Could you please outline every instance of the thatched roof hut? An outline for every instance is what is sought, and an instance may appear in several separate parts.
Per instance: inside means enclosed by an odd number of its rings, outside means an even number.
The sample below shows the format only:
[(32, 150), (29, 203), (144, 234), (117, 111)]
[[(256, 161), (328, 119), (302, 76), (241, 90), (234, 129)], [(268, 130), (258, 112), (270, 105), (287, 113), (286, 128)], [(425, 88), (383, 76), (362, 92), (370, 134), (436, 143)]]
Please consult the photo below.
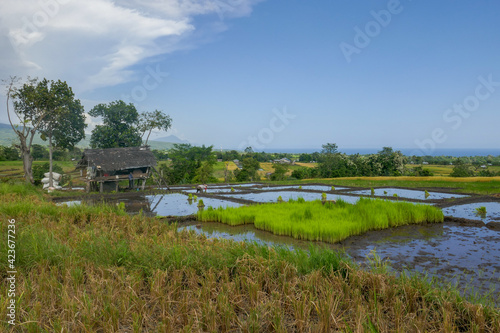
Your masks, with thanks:
[[(132, 182), (139, 179), (143, 181), (142, 188), (144, 189), (146, 179), (150, 177), (157, 164), (154, 154), (150, 151), (148, 147), (127, 147), (123, 148), (91, 149), (84, 150), (81, 160), (77, 164), (76, 169), (81, 169), (81, 174), (82, 178), (87, 184), (87, 192), (98, 186), (101, 192), (104, 190), (113, 190), (118, 191), (118, 183), (122, 180), (128, 179)], [(128, 175), (132, 172), (132, 176)]]
[(94, 167), (98, 170), (106, 172), (126, 171), (136, 169), (152, 167), (156, 166), (156, 159), (153, 153), (149, 149), (148, 147), (126, 147), (124, 148), (90, 149), (85, 149), (82, 158), (78, 163), (76, 168), (81, 169), (90, 167)]

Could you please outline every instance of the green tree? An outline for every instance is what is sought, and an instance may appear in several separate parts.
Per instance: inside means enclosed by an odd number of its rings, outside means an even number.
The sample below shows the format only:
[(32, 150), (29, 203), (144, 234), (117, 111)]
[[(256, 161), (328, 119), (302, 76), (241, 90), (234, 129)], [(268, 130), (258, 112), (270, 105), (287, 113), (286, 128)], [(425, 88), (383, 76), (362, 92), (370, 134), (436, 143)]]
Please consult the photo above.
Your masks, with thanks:
[(64, 82), (60, 80), (56, 81), (48, 81), (44, 79), (41, 83), (39, 90), (40, 97), (47, 112), (41, 121), (39, 131), (43, 140), (48, 140), (49, 144), (49, 187), (53, 187), (52, 171), (54, 147), (61, 149), (71, 148), (85, 137), (84, 129), (86, 128), (85, 120), (84, 109), (80, 102), (75, 96), (71, 88)]
[(466, 163), (470, 160), (467, 159), (467, 160), (463, 158), (459, 158), (455, 161), (453, 170), (450, 175), (452, 177), (470, 177), (474, 176), (474, 171), (472, 166), (470, 163)]
[(200, 167), (196, 170), (196, 174), (192, 181), (196, 182), (205, 183), (210, 182), (214, 180), (213, 173), (215, 161), (213, 158), (212, 158), (202, 162)]
[(257, 172), (260, 168), (260, 163), (255, 159), (251, 157), (247, 157), (243, 159), (242, 164), (242, 169), (240, 170), (236, 170), (235, 172), (236, 180), (239, 181), (252, 181), (257, 180), (258, 176)]
[[(172, 160), (172, 164), (168, 167), (163, 167), (162, 169), (165, 177), (170, 184), (189, 183), (193, 182), (198, 170), (204, 161), (213, 160), (212, 146), (207, 147), (203, 146), (199, 147), (188, 144), (175, 144), (173, 148), (169, 152), (169, 156)], [(208, 172), (209, 166), (206, 166), (204, 172)]]
[(14, 161), (19, 159), (19, 152), (17, 148), (16, 147), (0, 146), (0, 161)]
[[(20, 87), (16, 86), (19, 81), (16, 77), (12, 77), (6, 83), (7, 88), (6, 101), (8, 119), (11, 126), (20, 141), (15, 145), (20, 151), (23, 162), (24, 175), (26, 183), (34, 183), (32, 168), (33, 158), (31, 154), (31, 148), (33, 141), (35, 135), (49, 111), (46, 107), (44, 90), (48, 81), (45, 79), (42, 81), (28, 78), (26, 82)], [(17, 120), (11, 115), (9, 102), (12, 101), (13, 107), (13, 111), (17, 118)]]
[(333, 155), (337, 153), (338, 153), (338, 148), (337, 144), (333, 143), (329, 143), (322, 145), (322, 149), (321, 153), (328, 156), (329, 155)]
[(96, 126), (92, 133), (90, 143), (92, 148), (105, 148), (128, 147), (136, 147), (142, 145), (142, 139), (138, 129), (139, 115), (136, 108), (132, 103), (128, 104), (120, 100), (105, 104), (99, 104), (89, 111), (89, 115), (93, 117), (102, 117), (103, 124)]
[(287, 173), (289, 169), (288, 166), (280, 163), (274, 163), (272, 166), (273, 170), (274, 168), (274, 172), (271, 176), (271, 180), (281, 181), (286, 179), (286, 173)]
[(49, 156), (48, 151), (44, 146), (37, 144), (33, 144), (31, 148), (31, 154), (34, 160), (39, 160), (48, 159)]
[(162, 111), (156, 110), (152, 112), (145, 112), (140, 115), (139, 120), (139, 124), (138, 128), (142, 133), (142, 139), (147, 132), (147, 136), (144, 145), (147, 145), (151, 132), (155, 129), (166, 131), (171, 128), (172, 120), (169, 115), (165, 115)]
[(378, 151), (378, 160), (382, 167), (381, 174), (383, 176), (398, 176), (403, 175), (405, 170), (405, 166), (407, 162), (407, 158), (399, 151), (395, 151), (390, 147), (383, 147), (382, 151)]

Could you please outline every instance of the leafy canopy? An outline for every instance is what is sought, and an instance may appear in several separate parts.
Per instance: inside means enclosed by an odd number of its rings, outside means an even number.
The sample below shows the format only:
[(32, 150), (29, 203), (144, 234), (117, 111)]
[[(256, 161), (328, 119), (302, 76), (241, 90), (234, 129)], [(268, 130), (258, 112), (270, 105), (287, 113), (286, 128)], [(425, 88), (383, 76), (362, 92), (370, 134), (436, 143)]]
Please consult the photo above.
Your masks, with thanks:
[(105, 104), (100, 104), (94, 107), (88, 114), (93, 117), (102, 117), (103, 125), (97, 125), (92, 132), (90, 143), (92, 148), (104, 148), (131, 147), (140, 146), (142, 143), (142, 139), (139, 133), (138, 125), (139, 121), (139, 114), (133, 103), (127, 104), (120, 100)]

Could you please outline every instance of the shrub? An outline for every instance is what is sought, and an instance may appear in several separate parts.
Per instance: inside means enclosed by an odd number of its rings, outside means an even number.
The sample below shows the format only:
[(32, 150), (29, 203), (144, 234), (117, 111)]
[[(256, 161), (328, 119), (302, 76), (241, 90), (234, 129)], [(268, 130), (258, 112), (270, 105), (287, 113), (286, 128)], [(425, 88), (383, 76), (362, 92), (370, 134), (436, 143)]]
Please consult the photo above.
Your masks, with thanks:
[[(39, 185), (44, 177), (44, 173), (45, 173), (49, 172), (50, 166), (49, 162), (46, 162), (46, 163), (34, 165), (32, 169), (33, 173), (33, 177), (35, 182), (35, 185)], [(53, 164), (53, 172), (59, 173), (62, 174), (64, 173), (62, 167), (56, 164)]]

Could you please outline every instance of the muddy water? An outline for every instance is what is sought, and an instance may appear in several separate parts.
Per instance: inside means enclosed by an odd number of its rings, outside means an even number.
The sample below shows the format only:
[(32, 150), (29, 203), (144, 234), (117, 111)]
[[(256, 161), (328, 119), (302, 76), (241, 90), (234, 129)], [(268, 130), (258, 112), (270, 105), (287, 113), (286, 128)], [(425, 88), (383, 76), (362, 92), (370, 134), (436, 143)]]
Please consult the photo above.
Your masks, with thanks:
[[(475, 203), (453, 206), (445, 208), (442, 208), (444, 215), (448, 215), (463, 218), (477, 220), (481, 220), (485, 223), (494, 222), (500, 222), (500, 203), (496, 202), (479, 202)], [(486, 214), (478, 214), (476, 209), (482, 206), (486, 207)]]
[[(467, 296), (477, 292), (482, 295), (491, 294), (492, 298), (498, 300), (497, 307), (500, 303), (500, 232), (483, 227), (462, 227), (451, 223), (417, 226), (408, 226), (378, 231), (369, 232), (361, 236), (352, 237), (338, 244), (314, 243), (329, 248), (342, 249), (358, 263), (363, 264), (367, 262), (367, 258), (373, 256), (373, 250), (383, 260), (387, 261), (392, 269), (398, 272), (420, 272), (439, 279), (445, 283), (456, 283), (458, 288)], [(233, 227), (217, 223), (192, 223), (194, 224), (182, 227), (210, 237), (229, 239), (237, 241), (253, 242), (273, 246), (286, 246), (292, 249), (298, 248), (307, 249), (311, 242), (298, 240), (288, 237), (274, 235), (268, 232), (255, 229), (252, 225), (237, 226)]]
[[(399, 197), (411, 199), (428, 200), (444, 199), (453, 198), (459, 198), (470, 197), (467, 195), (453, 194), (447, 193), (433, 192), (429, 192), (428, 191), (429, 195), (426, 199), (424, 191), (413, 190), (394, 188), (378, 188), (374, 190), (376, 196), (390, 196), (392, 197), (395, 193)], [(371, 190), (362, 190), (358, 191), (353, 191), (352, 194), (367, 195), (371, 195)]]

